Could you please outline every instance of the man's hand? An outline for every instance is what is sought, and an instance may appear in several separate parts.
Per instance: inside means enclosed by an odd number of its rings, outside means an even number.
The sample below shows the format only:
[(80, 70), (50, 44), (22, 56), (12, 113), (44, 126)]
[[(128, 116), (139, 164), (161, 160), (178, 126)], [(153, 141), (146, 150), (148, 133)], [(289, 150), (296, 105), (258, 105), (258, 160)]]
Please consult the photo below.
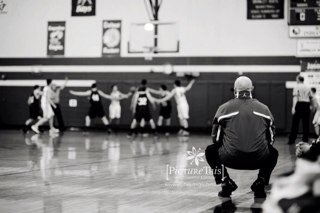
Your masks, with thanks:
[(310, 144), (304, 142), (300, 142), (295, 146), (297, 147), (296, 151), (296, 155), (299, 157), (303, 154), (309, 151), (311, 146)]
[(292, 108), (292, 115), (296, 114), (295, 113), (295, 108)]

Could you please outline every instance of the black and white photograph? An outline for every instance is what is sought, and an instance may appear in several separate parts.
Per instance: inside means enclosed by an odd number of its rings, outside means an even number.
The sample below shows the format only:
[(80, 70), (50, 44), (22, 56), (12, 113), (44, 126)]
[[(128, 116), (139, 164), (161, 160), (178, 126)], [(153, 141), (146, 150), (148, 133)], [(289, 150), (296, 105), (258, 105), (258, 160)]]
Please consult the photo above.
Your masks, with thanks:
[(320, 213), (320, 0), (0, 0), (0, 213), (222, 213)]

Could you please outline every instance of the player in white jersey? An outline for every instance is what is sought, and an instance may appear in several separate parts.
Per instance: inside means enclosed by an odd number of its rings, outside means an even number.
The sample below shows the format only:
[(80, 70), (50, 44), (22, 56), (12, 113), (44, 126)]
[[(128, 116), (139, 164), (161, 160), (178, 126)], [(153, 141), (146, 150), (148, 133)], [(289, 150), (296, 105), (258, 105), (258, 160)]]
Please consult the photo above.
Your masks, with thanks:
[(180, 129), (179, 134), (184, 135), (189, 135), (188, 129), (189, 109), (189, 105), (186, 98), (186, 92), (188, 92), (192, 87), (195, 81), (193, 78), (186, 87), (181, 86), (181, 84), (180, 80), (176, 80), (174, 83), (174, 89), (165, 97), (159, 100), (155, 100), (160, 103), (170, 100), (173, 96), (174, 97), (177, 105), (177, 109), (179, 121), (181, 126), (181, 131)]
[(116, 85), (112, 85), (111, 87), (112, 91), (110, 95), (109, 94), (111, 102), (109, 106), (109, 112), (110, 124), (114, 119), (116, 125), (119, 125), (121, 116), (121, 109), (120, 100), (128, 98), (132, 95), (132, 92), (130, 92), (126, 94), (121, 93), (118, 89), (118, 86)]
[(38, 128), (42, 125), (47, 122), (49, 122), (50, 131), (50, 134), (57, 133), (60, 131), (53, 127), (54, 115), (55, 115), (53, 109), (57, 106), (52, 102), (51, 97), (52, 90), (51, 92), (52, 79), (47, 79), (47, 86), (44, 87), (43, 92), (41, 99), (41, 107), (43, 112), (43, 116), (37, 123), (32, 126), (31, 127), (32, 130), (38, 134), (40, 133)]

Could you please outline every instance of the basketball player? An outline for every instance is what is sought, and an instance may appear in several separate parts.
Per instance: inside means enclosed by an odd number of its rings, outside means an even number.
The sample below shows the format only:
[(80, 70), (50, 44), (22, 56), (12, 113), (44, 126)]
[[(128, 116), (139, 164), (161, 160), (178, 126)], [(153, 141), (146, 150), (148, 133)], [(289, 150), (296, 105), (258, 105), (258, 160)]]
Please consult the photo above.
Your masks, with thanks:
[(181, 86), (181, 84), (180, 80), (176, 80), (174, 83), (174, 88), (166, 97), (155, 101), (160, 103), (165, 102), (169, 100), (173, 97), (174, 97), (177, 105), (178, 116), (181, 127), (181, 129), (178, 133), (184, 136), (189, 136), (188, 127), (189, 111), (189, 107), (185, 94), (187, 92), (191, 89), (195, 81), (193, 78), (186, 87)]
[(41, 119), (42, 115), (42, 113), (40, 103), (42, 93), (40, 89), (39, 85), (35, 85), (33, 88), (32, 94), (30, 95), (28, 99), (29, 111), (29, 117), (25, 123), (23, 130), (24, 133), (29, 129), (31, 124), (36, 120)]
[[(172, 105), (170, 100), (163, 102), (160, 103), (160, 111), (157, 123), (158, 128), (160, 128), (163, 126), (163, 122), (165, 122), (163, 129), (165, 133), (166, 136), (169, 136), (169, 128), (171, 124), (171, 119)], [(167, 90), (167, 86), (163, 84), (163, 85), (160, 86), (159, 90), (155, 90), (150, 88), (148, 88), (150, 92), (161, 96), (161, 98), (164, 98), (170, 94), (171, 93)]]
[[(107, 98), (111, 98), (110, 96), (105, 94), (100, 90), (98, 90), (96, 83), (92, 83), (91, 90), (83, 91), (76, 91), (70, 90), (69, 92), (73, 95), (78, 96), (82, 96), (84, 97), (89, 96), (90, 107), (88, 112), (85, 118), (85, 126), (88, 128), (91, 124), (91, 120), (97, 117), (99, 117), (107, 128), (109, 127), (109, 122), (105, 114), (103, 106), (101, 99), (101, 97)], [(109, 128), (108, 131), (110, 131)]]
[(292, 112), (293, 116), (292, 121), (292, 125), (291, 132), (290, 132), (288, 144), (294, 144), (297, 137), (299, 126), (300, 120), (302, 120), (303, 132), (303, 136), (302, 138), (303, 142), (308, 142), (309, 134), (309, 127), (310, 105), (310, 101), (311, 97), (310, 88), (305, 84), (304, 83), (304, 78), (298, 74), (297, 79), (297, 85), (293, 90), (293, 97)]
[(53, 124), (54, 114), (53, 108), (56, 108), (56, 105), (52, 102), (51, 97), (51, 91), (52, 79), (47, 79), (47, 86), (45, 86), (43, 90), (43, 94), (41, 98), (41, 106), (43, 113), (43, 117), (35, 124), (31, 126), (31, 128), (34, 132), (38, 134), (40, 133), (38, 128), (42, 125), (47, 122), (49, 122), (49, 126), (50, 128), (49, 133), (52, 134), (58, 133), (59, 131), (58, 129), (54, 128)]
[(116, 85), (112, 85), (111, 87), (112, 91), (110, 95), (110, 98), (111, 102), (109, 106), (109, 116), (110, 122), (111, 124), (114, 119), (116, 125), (119, 125), (121, 116), (121, 109), (120, 100), (128, 98), (132, 95), (132, 92), (130, 92), (126, 94), (121, 93), (118, 89), (118, 86)]
[(56, 117), (59, 124), (59, 129), (61, 132), (65, 131), (66, 128), (65, 127), (61, 110), (60, 105), (60, 94), (62, 90), (66, 87), (68, 80), (68, 79), (66, 76), (64, 84), (60, 87), (59, 87), (54, 83), (53, 82), (51, 87), (52, 89), (51, 98), (52, 102), (56, 105), (56, 108), (53, 108), (55, 116)]
[(312, 123), (313, 124), (315, 129), (315, 134), (316, 132), (317, 136), (320, 136), (319, 133), (320, 135), (320, 126), (319, 128), (320, 122), (320, 106), (318, 98), (316, 95), (316, 88), (312, 87), (314, 88), (311, 88), (311, 97), (312, 97), (311, 101), (312, 107), (315, 111), (315, 113)]
[(144, 127), (144, 123), (149, 123), (151, 128), (152, 129), (154, 134), (156, 134), (156, 126), (154, 121), (152, 118), (150, 110), (150, 105), (151, 103), (154, 108), (154, 99), (150, 94), (149, 90), (146, 86), (147, 84), (147, 80), (143, 79), (140, 86), (134, 95), (132, 101), (132, 105), (134, 116), (133, 120), (130, 127), (131, 130), (128, 136), (132, 136), (133, 131), (135, 130), (138, 124), (139, 124), (140, 127)]

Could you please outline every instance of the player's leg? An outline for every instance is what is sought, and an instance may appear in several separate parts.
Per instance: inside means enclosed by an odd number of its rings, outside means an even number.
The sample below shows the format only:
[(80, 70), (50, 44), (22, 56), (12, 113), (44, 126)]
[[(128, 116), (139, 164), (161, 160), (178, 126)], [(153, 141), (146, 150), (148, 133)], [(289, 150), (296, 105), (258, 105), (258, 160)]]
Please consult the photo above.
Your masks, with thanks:
[(34, 132), (38, 134), (40, 133), (39, 128), (39, 126), (43, 125), (45, 123), (50, 119), (46, 117), (42, 117), (44, 118), (41, 118), (38, 122), (31, 126), (31, 128)]
[(296, 107), (296, 111), (294, 115), (293, 113), (292, 120), (292, 124), (290, 133), (289, 138), (288, 144), (294, 144), (297, 137), (299, 127), (300, 117), (299, 107), (297, 105)]
[(51, 134), (55, 134), (59, 132), (59, 130), (54, 127), (54, 116), (53, 116), (49, 118), (49, 126), (50, 128), (49, 133)]
[(91, 119), (89, 115), (86, 115), (85, 120), (85, 124), (86, 128), (90, 127), (91, 123)]
[(165, 136), (169, 136), (170, 134), (171, 119), (172, 118), (168, 118), (166, 119), (165, 120)]

